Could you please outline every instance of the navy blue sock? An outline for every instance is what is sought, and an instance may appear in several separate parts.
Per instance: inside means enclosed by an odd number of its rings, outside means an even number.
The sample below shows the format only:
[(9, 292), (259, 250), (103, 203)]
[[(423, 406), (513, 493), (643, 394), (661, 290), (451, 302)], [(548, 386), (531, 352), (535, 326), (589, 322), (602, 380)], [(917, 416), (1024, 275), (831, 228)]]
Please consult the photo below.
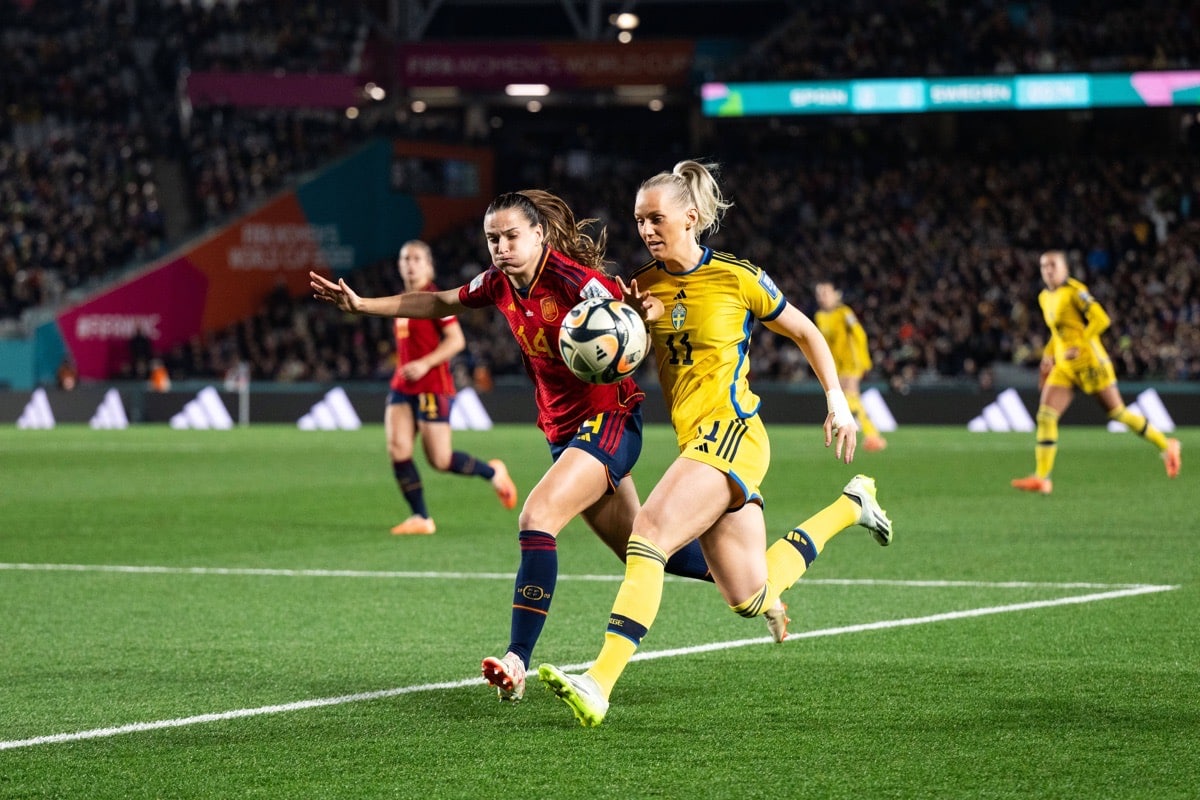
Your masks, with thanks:
[(670, 557), (666, 562), (665, 571), (670, 574), (712, 582), (713, 580), (704, 557), (698, 540), (693, 540)]
[[(785, 539), (797, 550), (804, 560), (806, 567), (810, 566), (820, 553), (811, 538), (803, 529), (795, 528), (785, 535)], [(857, 498), (850, 497), (857, 502)]]
[(479, 460), (468, 454), (456, 450), (452, 455), (448, 472), (470, 476), (477, 475), (490, 481), (496, 471), (488, 464)]
[(393, 472), (401, 492), (410, 506), (414, 514), (428, 518), (428, 514), (423, 495), (423, 486), (417, 469), (412, 459), (393, 462)]
[(528, 530), (519, 532), (521, 559), (516, 578), (511, 621), (510, 644), (508, 650), (518, 655), (527, 666), (546, 620), (557, 578), (557, 554), (555, 537), (545, 532)]

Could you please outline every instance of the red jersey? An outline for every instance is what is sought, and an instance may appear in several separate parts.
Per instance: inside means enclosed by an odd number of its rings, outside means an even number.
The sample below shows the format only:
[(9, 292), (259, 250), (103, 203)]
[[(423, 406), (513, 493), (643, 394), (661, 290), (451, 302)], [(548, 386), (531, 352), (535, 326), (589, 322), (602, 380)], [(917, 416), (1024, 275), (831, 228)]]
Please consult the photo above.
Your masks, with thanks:
[(569, 370), (559, 354), (558, 341), (560, 325), (567, 312), (582, 300), (593, 297), (621, 297), (620, 288), (614, 278), (575, 262), (559, 252), (546, 248), (529, 288), (518, 290), (503, 272), (493, 266), (459, 290), (459, 301), (469, 308), (482, 308), (493, 304), (503, 314), (521, 350), (525, 369), (534, 385), (539, 427), (551, 443), (558, 444), (571, 438), (583, 422), (600, 413), (631, 408), (645, 397), (632, 377), (611, 385), (593, 385), (580, 380)]
[[(390, 383), (390, 389), (407, 394), (431, 393), (454, 396), (456, 390), (448, 361), (431, 368), (427, 374), (417, 381), (407, 381), (400, 368), (406, 363), (421, 358), (431, 352), (441, 343), (443, 329), (458, 322), (456, 317), (452, 315), (438, 319), (418, 319), (394, 318), (394, 331), (396, 348), (397, 366)], [(432, 285), (426, 291), (437, 291)]]

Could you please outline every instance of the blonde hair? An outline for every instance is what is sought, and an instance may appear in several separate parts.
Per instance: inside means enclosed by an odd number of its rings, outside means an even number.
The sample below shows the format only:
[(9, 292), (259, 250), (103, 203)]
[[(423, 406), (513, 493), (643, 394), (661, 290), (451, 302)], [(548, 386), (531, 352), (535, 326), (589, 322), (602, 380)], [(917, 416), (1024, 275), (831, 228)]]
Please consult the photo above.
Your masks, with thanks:
[(716, 180), (720, 167), (718, 163), (684, 160), (676, 164), (670, 172), (662, 172), (644, 181), (639, 188), (639, 192), (652, 188), (664, 189), (676, 204), (684, 208), (695, 208), (698, 219), (694, 235), (698, 240), (704, 233), (714, 233), (718, 230), (725, 211), (734, 204), (726, 200)]

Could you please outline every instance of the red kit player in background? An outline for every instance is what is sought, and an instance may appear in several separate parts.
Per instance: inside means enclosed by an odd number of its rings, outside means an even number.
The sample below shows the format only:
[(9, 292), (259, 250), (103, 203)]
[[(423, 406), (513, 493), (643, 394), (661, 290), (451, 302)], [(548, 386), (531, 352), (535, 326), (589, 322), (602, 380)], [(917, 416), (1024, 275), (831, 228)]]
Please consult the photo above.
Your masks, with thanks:
[[(456, 390), (449, 361), (466, 347), (462, 329), (453, 314), (431, 319), (396, 318), (394, 323), (397, 363), (390, 385), (385, 416), (387, 447), (396, 481), (412, 511), (411, 516), (391, 529), (392, 534), (432, 534), (437, 529), (426, 504), (422, 482), (413, 457), (416, 437), (420, 436), (428, 462), (435, 470), (467, 476), (478, 476), (490, 481), (501, 503), (508, 509), (515, 508), (518, 493), (502, 461), (494, 459), (486, 463), (469, 454), (453, 449), (450, 421), (450, 413)], [(435, 292), (435, 269), (431, 249), (425, 242), (413, 240), (404, 244), (400, 250), (397, 264), (406, 292)]]

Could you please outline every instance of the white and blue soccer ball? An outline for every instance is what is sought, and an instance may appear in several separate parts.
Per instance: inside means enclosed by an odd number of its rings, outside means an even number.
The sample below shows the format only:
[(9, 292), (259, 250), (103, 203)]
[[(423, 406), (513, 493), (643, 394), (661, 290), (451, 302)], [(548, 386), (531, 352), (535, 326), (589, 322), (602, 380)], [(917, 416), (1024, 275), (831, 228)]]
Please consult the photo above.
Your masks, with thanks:
[(617, 299), (599, 297), (585, 300), (573, 307), (567, 314), (561, 326), (558, 343), (560, 354), (570, 370), (583, 381), (595, 384), (609, 384), (616, 383), (632, 375), (644, 359), (648, 349), (648, 337), (645, 323), (634, 308)]

